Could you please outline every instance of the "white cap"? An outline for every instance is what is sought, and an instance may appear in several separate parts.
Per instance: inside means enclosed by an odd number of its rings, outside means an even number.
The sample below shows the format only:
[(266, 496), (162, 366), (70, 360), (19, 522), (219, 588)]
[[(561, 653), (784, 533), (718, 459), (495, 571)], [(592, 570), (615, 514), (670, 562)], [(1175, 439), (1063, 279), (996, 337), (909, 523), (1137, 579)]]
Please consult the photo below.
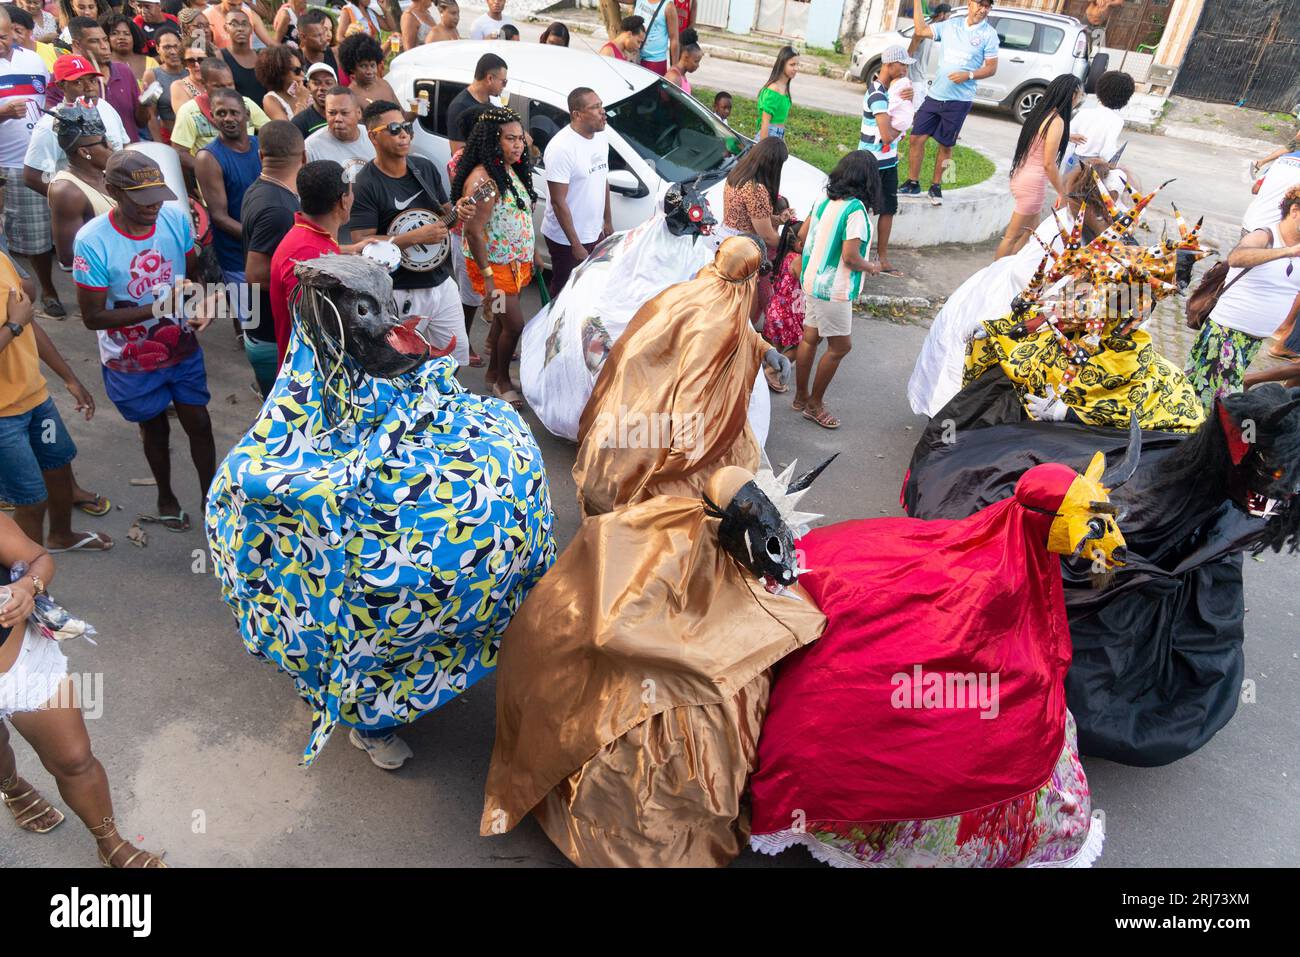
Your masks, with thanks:
[(305, 72), (306, 77), (310, 77), (315, 73), (324, 71), (328, 73), (332, 78), (337, 79), (337, 74), (333, 67), (322, 61), (310, 65)]

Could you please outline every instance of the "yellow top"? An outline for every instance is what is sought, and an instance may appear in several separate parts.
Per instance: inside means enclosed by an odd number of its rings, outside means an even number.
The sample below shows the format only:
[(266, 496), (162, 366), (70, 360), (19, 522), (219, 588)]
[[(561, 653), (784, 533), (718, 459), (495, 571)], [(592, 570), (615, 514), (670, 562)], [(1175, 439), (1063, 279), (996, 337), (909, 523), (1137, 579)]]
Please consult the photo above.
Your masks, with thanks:
[[(29, 411), (44, 402), (49, 396), (45, 380), (40, 371), (33, 327), (30, 323), (22, 333), (0, 352), (0, 418), (19, 415)], [(21, 282), (12, 262), (5, 254), (0, 254), (0, 327), (8, 320), (8, 296), (15, 290), (21, 292)]]

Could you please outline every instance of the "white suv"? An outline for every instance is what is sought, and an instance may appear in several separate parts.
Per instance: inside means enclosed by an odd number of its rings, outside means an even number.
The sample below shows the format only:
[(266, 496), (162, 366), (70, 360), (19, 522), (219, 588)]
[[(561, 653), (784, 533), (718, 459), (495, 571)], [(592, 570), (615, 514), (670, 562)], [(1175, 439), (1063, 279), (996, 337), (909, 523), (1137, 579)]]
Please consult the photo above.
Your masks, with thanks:
[[(600, 95), (608, 115), (611, 214), (615, 231), (628, 229), (650, 219), (669, 184), (700, 178), (716, 219), (722, 221), (722, 181), (750, 140), (727, 126), (699, 102), (640, 66), (565, 47), (499, 41), (426, 44), (398, 56), (386, 76), (404, 106), (424, 92), (431, 107), (415, 124), (414, 151), (432, 160), (445, 178), (450, 146), (445, 116), (451, 100), (471, 82), (476, 63), (485, 52), (495, 52), (507, 62), (507, 105), (521, 116), (538, 149), (544, 149), (550, 138), (570, 121), (566, 100), (571, 89), (587, 85)], [(782, 171), (781, 191), (802, 218), (821, 196), (827, 176), (806, 162), (791, 157)], [(540, 198), (534, 213), (539, 229), (548, 193), (543, 170), (536, 169), (534, 186)]]
[[(1107, 55), (1099, 54), (1092, 58), (1090, 67), (1088, 34), (1085, 25), (1073, 17), (1042, 12), (994, 6), (987, 19), (998, 33), (1001, 48), (997, 72), (991, 77), (978, 81), (975, 103), (1009, 111), (1021, 124), (1037, 104), (1050, 80), (1063, 74), (1073, 74), (1086, 84), (1090, 93), (1096, 77), (1106, 70)], [(862, 81), (872, 81), (879, 72), (883, 50), (893, 45), (908, 46), (914, 29), (911, 20), (900, 18), (897, 30), (863, 36), (854, 47), (849, 74)], [(930, 45), (930, 61), (923, 65), (928, 80), (932, 82), (937, 71), (940, 43)], [(965, 17), (965, 7), (960, 7), (951, 14), (952, 18)]]

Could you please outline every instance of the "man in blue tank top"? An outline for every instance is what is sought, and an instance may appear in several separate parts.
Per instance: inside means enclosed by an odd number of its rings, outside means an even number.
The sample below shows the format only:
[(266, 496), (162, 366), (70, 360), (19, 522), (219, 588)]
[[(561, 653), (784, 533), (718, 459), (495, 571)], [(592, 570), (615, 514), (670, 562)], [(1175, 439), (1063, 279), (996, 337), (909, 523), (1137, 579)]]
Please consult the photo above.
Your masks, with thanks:
[(211, 91), (210, 98), (213, 123), (218, 129), (218, 137), (198, 152), (195, 158), (196, 177), (210, 214), (214, 249), (219, 260), (238, 336), (242, 337), (248, 329), (258, 327), (260, 298), (246, 288), (242, 242), (241, 208), (245, 191), (262, 174), (257, 138), (247, 132), (248, 112), (243, 98), (234, 88)]

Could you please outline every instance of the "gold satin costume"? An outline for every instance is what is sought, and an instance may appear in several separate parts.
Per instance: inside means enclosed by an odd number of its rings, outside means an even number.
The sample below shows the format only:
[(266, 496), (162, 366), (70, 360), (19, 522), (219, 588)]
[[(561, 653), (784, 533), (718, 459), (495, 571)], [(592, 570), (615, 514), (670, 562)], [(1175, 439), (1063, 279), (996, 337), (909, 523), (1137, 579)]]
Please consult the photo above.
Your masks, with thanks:
[(711, 473), (730, 464), (755, 472), (762, 452), (747, 420), (747, 407), (762, 358), (769, 347), (750, 322), (762, 256), (755, 242), (742, 236), (724, 240), (712, 264), (703, 268), (694, 279), (670, 287), (641, 307), (609, 354), (579, 423), (579, 451), (573, 470), (583, 516), (598, 515), (663, 494), (697, 499)]
[[(772, 594), (718, 544), (718, 519), (707, 515), (700, 498), (662, 496), (586, 520), (573, 541), (516, 614), (503, 640), (497, 671), (497, 735), (487, 783), (480, 833), (486, 836), (507, 832), (532, 811), (551, 840), (580, 866), (721, 866), (733, 859), (748, 842), (749, 818), (746, 792), (769, 695), (772, 665), (822, 634), (826, 620), (799, 585), (784, 597)], [(713, 482), (709, 497), (728, 495)]]

